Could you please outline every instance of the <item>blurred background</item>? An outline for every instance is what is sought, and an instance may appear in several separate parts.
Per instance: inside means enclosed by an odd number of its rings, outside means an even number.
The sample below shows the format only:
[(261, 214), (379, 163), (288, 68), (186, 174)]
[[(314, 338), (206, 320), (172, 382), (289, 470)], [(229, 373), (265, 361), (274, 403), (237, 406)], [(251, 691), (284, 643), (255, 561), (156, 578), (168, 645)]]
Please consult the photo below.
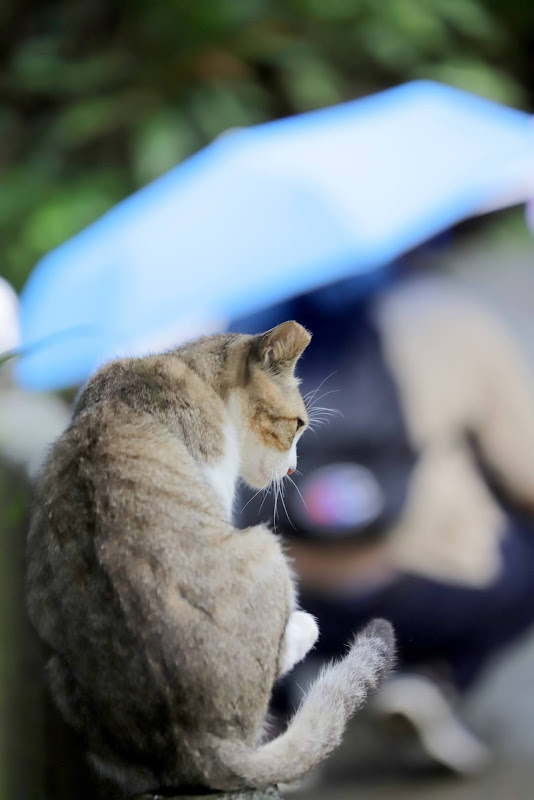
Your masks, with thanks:
[[(386, 378), (369, 380), (372, 392), (390, 391), (390, 409), (400, 410), (396, 434), (406, 446), (405, 488), (395, 522), (363, 538), (356, 532), (339, 543), (333, 525), (325, 535), (305, 538), (306, 520), (292, 530), (280, 520), (301, 571), (307, 605), (332, 633), (314, 660), (342, 651), (342, 639), (370, 613), (400, 614), (404, 637), (399, 675), (413, 681), (397, 687), (353, 726), (340, 753), (304, 795), (311, 798), (347, 798), (363, 791), (368, 798), (529, 798), (532, 794), (534, 742), (534, 582), (531, 510), (534, 506), (534, 437), (529, 424), (530, 372), (534, 365), (534, 251), (522, 208), (468, 221), (405, 259), (374, 285), (341, 286), (343, 301), (320, 293), (232, 325), (237, 330), (260, 330), (290, 311), (313, 329), (318, 350), (302, 363), (307, 390), (312, 391), (334, 368), (321, 371), (321, 337), (339, 323), (338, 353), (365, 354)], [(534, 6), (523, 0), (206, 0), (197, 2), (85, 0), (76, 4), (54, 0), (4, 0), (0, 10), (0, 274), (19, 293), (37, 260), (131, 194), (226, 131), (364, 96), (415, 78), (431, 78), (532, 113), (534, 106)], [(14, 387), (7, 364), (0, 376), (0, 796), (28, 799), (111, 796), (87, 774), (78, 746), (48, 705), (38, 647), (25, 620), (23, 596), (23, 554), (32, 479), (46, 445), (65, 425), (73, 392), (56, 395), (26, 395)], [(491, 504), (484, 495), (481, 539), (494, 542), (506, 529), (520, 546), (501, 553), (503, 570), (487, 568), (488, 548), (473, 547), (461, 581), (461, 566), (441, 569), (448, 552), (463, 548), (451, 537), (444, 550), (425, 548), (406, 513), (428, 489), (416, 481), (422, 452), (439, 445), (434, 429), (418, 429), (420, 384), (394, 370), (404, 357), (387, 349), (412, 302), (421, 321), (413, 337), (433, 336), (443, 343), (457, 323), (461, 334), (443, 357), (450, 385), (460, 385), (471, 374), (498, 399), (469, 421), (479, 447), (468, 453), (469, 470), (490, 488)], [(408, 697), (414, 685), (419, 705), (437, 715), (454, 744), (428, 747), (427, 713), (411, 709)], [(465, 435), (462, 419), (448, 413), (454, 393), (443, 392), (435, 401), (449, 422), (448, 436)], [(459, 648), (476, 638), (470, 679), (455, 678)], [(345, 408), (343, 417), (322, 428), (317, 442), (333, 444), (352, 412)], [(7, 300), (0, 308), (0, 340), (10, 344), (16, 335)], [(465, 465), (453, 459), (437, 482), (450, 480), (449, 505)], [(338, 378), (327, 381), (325, 391), (346, 389), (351, 367), (340, 358)], [(276, 701), (280, 722), (299, 695), (290, 684)], [(388, 548), (383, 542), (397, 540), (398, 523), (409, 528), (402, 547)], [(339, 562), (354, 565), (343, 576), (344, 596), (330, 590), (339, 583)], [(438, 308), (442, 326), (439, 331), (421, 308)], [(471, 748), (472, 763), (459, 764), (454, 752)], [(410, 581), (412, 604), (407, 606), (398, 581)], [(431, 509), (422, 518), (442, 528), (442, 517)], [(321, 408), (339, 406), (334, 393), (321, 401)], [(459, 640), (454, 634), (463, 616), (470, 619)], [(351, 328), (356, 309), (369, 324)], [(506, 630), (495, 635), (493, 622), (502, 618)], [(336, 345), (323, 345), (331, 356)], [(485, 354), (480, 339), (491, 345)]]

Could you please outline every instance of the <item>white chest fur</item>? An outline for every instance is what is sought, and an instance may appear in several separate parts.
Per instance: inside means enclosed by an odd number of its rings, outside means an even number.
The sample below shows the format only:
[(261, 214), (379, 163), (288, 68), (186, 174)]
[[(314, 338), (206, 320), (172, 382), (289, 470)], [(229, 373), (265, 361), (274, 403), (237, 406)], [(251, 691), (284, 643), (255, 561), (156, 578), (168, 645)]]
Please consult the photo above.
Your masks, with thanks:
[(240, 458), (240, 453), (238, 437), (234, 426), (229, 421), (224, 427), (224, 453), (222, 459), (214, 465), (205, 465), (205, 473), (215, 493), (222, 503), (224, 507), (227, 519), (231, 519), (236, 483), (239, 474)]

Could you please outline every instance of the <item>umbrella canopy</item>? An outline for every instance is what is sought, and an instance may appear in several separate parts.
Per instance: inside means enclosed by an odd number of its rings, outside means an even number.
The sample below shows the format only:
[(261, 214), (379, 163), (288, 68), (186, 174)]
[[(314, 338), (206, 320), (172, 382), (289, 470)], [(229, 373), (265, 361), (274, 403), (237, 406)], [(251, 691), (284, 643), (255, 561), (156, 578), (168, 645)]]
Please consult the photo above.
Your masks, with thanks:
[(147, 187), (125, 200), (88, 228), (43, 258), (32, 273), (21, 297), (22, 346), (27, 350), (17, 366), (18, 381), (30, 389), (56, 388), (83, 381), (102, 362), (115, 355), (177, 344), (184, 336), (291, 295), (358, 272), (372, 270), (467, 216), (529, 198), (534, 192), (534, 129), (531, 116), (433, 82), (413, 82), (360, 100), (227, 134)]

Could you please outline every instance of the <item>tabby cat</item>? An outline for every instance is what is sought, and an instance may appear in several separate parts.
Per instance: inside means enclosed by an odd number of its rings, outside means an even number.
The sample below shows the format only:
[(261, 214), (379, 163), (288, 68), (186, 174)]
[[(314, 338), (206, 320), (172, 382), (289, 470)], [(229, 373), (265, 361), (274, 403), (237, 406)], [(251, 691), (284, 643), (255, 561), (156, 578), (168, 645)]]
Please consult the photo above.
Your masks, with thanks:
[(278, 537), (262, 525), (239, 531), (231, 523), (234, 488), (239, 477), (259, 490), (296, 469), (296, 445), (309, 420), (293, 369), (311, 335), (291, 320), (262, 335), (218, 335), (196, 340), (166, 354), (112, 361), (97, 372), (78, 397), (71, 424), (53, 448), (40, 476), (28, 543), (27, 593), (30, 618), (49, 650), (48, 674), (53, 696), (66, 721), (83, 735), (89, 754), (99, 770), (129, 793), (207, 788), (227, 790), (293, 781), (309, 772), (339, 743), (346, 721), (390, 667), (394, 647), (391, 627), (385, 621), (374, 621), (355, 639), (345, 659), (322, 672), (285, 733), (265, 744), (261, 742), (273, 682), (307, 654), (319, 634), (314, 618), (298, 609), (293, 578)]

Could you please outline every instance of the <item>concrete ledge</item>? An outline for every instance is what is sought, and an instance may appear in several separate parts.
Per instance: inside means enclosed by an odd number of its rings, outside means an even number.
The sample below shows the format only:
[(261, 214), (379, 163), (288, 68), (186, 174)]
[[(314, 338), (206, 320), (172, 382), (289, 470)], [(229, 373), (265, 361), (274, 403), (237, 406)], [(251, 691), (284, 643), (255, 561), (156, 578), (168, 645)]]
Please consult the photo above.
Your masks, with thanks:
[(274, 786), (261, 790), (247, 790), (236, 792), (214, 792), (209, 794), (197, 795), (177, 795), (173, 796), (151, 795), (144, 795), (137, 800), (282, 800), (278, 788)]

